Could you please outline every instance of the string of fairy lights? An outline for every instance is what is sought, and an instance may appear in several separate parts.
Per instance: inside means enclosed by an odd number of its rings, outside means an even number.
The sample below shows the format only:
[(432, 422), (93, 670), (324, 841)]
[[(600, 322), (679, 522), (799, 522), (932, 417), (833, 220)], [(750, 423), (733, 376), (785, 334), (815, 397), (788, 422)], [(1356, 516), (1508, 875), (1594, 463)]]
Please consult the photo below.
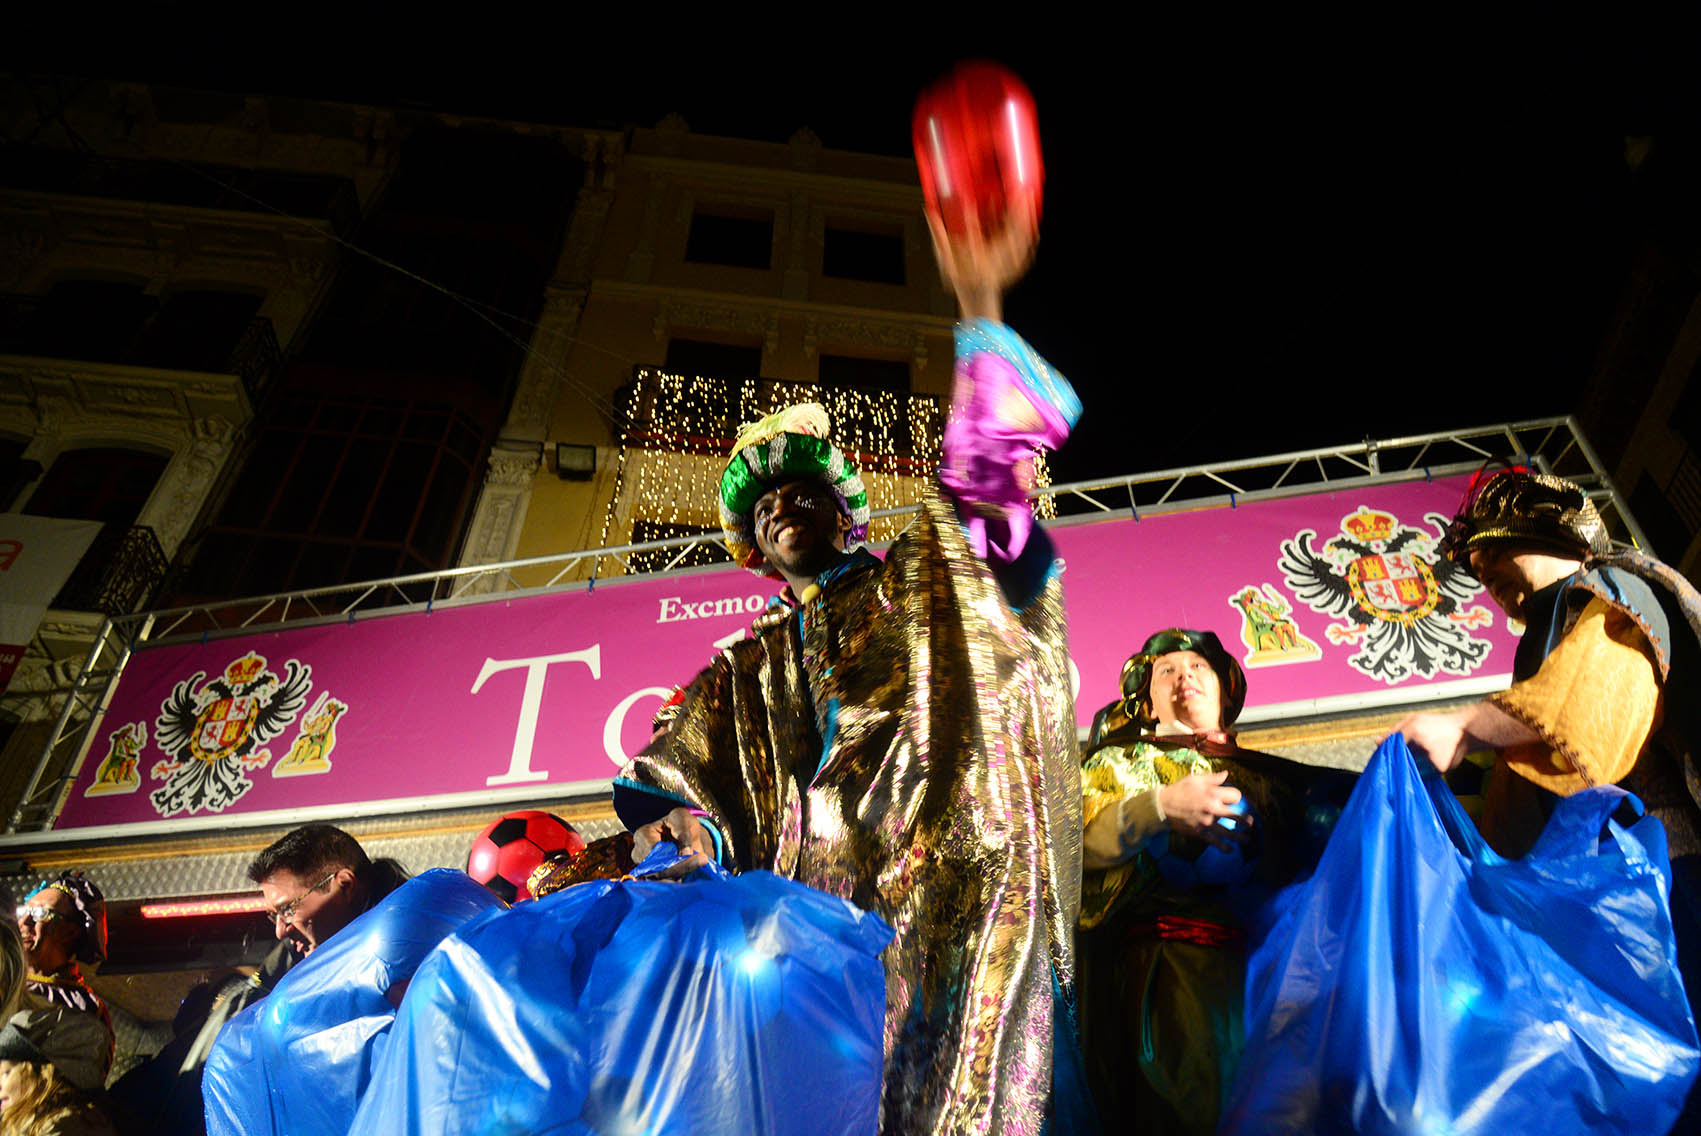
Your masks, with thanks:
[[(918, 504), (938, 464), (944, 424), (944, 400), (938, 396), (755, 378), (733, 381), (638, 367), (617, 409), (620, 432), (614, 491), (602, 525), (601, 545), (629, 542), (642, 521), (671, 532), (719, 531), (716, 492), (731, 444), (741, 427), (798, 402), (815, 401), (828, 409), (834, 439), (862, 474), (872, 511)], [(871, 543), (896, 538), (908, 517), (875, 518), (870, 530)], [(1036, 485), (1050, 484), (1044, 453), (1035, 456)], [(1055, 516), (1054, 498), (1043, 494), (1035, 503), (1041, 517)], [(640, 555), (632, 565), (637, 571), (653, 566)]]

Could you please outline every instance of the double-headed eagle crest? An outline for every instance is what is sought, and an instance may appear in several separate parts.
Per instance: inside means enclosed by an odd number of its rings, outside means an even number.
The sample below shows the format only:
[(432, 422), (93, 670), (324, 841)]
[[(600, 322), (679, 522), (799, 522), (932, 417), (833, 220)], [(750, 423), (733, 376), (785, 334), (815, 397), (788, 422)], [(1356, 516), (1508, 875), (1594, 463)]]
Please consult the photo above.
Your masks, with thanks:
[(1314, 550), (1315, 530), (1305, 529), (1281, 544), (1279, 564), (1290, 592), (1318, 613), (1344, 620), (1325, 629), (1330, 642), (1356, 644), (1361, 649), (1347, 661), (1363, 674), (1393, 685), (1412, 677), (1431, 678), (1437, 671), (1464, 676), (1482, 665), (1492, 644), (1472, 637), (1469, 631), (1492, 623), (1492, 614), (1481, 606), (1464, 606), (1482, 589), (1476, 581), (1445, 558), (1435, 559), (1435, 540), (1445, 531), (1450, 519), (1433, 513), (1424, 518), (1436, 531), (1435, 537), (1417, 528), (1400, 526), (1394, 516), (1362, 507), (1342, 520), (1341, 534)]
[(286, 662), (283, 680), (269, 670), (265, 658), (250, 652), (230, 663), (221, 675), (194, 689), (206, 676), (203, 670), (176, 684), (155, 722), (155, 742), (171, 759), (155, 763), (150, 776), (167, 782), (149, 796), (160, 817), (202, 810), (219, 812), (240, 799), (251, 787), (250, 772), (264, 767), (271, 759), (270, 751), (260, 747), (290, 724), (301, 711), (311, 687), (311, 667), (292, 659)]

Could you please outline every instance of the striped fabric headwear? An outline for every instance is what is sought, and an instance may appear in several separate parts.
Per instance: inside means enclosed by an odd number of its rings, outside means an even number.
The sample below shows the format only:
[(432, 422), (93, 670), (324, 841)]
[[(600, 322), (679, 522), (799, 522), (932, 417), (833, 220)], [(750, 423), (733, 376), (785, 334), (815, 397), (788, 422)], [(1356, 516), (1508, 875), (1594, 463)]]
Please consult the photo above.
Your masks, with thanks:
[(853, 550), (866, 539), (870, 519), (867, 495), (861, 476), (829, 438), (829, 417), (824, 407), (817, 403), (799, 403), (742, 428), (720, 483), (719, 503), (724, 542), (735, 562), (762, 575), (770, 570), (754, 539), (753, 512), (757, 501), (772, 488), (796, 480), (819, 480), (831, 490), (852, 526), (846, 538), (846, 551)]

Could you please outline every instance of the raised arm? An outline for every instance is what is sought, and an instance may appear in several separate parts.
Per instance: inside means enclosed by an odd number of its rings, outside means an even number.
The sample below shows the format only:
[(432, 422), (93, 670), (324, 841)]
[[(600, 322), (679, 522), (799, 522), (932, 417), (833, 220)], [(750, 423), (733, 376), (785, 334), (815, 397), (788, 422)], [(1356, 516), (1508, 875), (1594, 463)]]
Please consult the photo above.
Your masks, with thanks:
[(932, 221), (935, 252), (943, 277), (957, 295), (961, 318), (956, 334), (956, 360), (951, 409), (942, 444), (941, 484), (962, 517), (973, 549), (997, 568), (1020, 561), (1035, 527), (1028, 495), (1034, 484), (1034, 449), (1054, 449), (1065, 440), (1080, 414), (1080, 403), (1067, 381), (1001, 320), (1003, 294), (1030, 266), (1037, 243), (1032, 219), (1017, 210), (998, 233), (953, 237)]

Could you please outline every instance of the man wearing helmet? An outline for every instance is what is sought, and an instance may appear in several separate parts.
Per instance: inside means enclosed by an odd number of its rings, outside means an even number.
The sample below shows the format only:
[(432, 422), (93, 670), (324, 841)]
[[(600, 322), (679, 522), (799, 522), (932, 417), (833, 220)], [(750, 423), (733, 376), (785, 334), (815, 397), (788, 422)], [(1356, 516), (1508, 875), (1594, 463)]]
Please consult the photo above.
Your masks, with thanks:
[(1701, 721), (1701, 700), (1695, 687), (1700, 664), (1701, 595), (1670, 567), (1638, 552), (1611, 551), (1602, 519), (1582, 489), (1566, 479), (1509, 468), (1475, 479), (1442, 545), (1443, 553), (1469, 566), (1505, 613), (1526, 623), (1508, 690), (1454, 711), (1410, 715), (1396, 727), (1443, 772), (1454, 768), (1469, 751), (1493, 748), (1499, 756), (1488, 785), (1482, 821), (1484, 836), (1504, 856), (1527, 853), (1556, 798), (1599, 785), (1618, 785), (1635, 794), (1666, 829), (1673, 876), (1672, 911), (1679, 961), (1693, 1007), (1701, 993), (1701, 811), (1691, 787), (1698, 786), (1693, 753)]
[(1483, 813), (1484, 834), (1503, 855), (1522, 855), (1539, 832), (1554, 794), (1567, 795), (1593, 785), (1617, 784), (1635, 793), (1666, 826), (1675, 870), (1685, 857), (1701, 857), (1701, 813), (1685, 782), (1696, 715), (1693, 698), (1672, 698), (1668, 687), (1694, 681), (1687, 664), (1698, 650), (1692, 625), (1701, 621), (1695, 590), (1669, 567), (1637, 552), (1611, 552), (1600, 516), (1581, 488), (1565, 479), (1521, 470), (1505, 470), (1476, 480), (1442, 545), (1443, 553), (1468, 566), (1507, 615), (1527, 624), (1514, 661), (1514, 684), (1509, 690), (1451, 712), (1411, 714), (1397, 728), (1441, 770), (1451, 770), (1469, 750), (1493, 748), (1501, 754)]
[(785, 580), (783, 599), (692, 683), (672, 720), (616, 779), (615, 809), (634, 834), (636, 859), (662, 838), (737, 870), (765, 868), (849, 900), (882, 916), (897, 932), (885, 955), (887, 999), (881, 1129), (888, 1132), (1038, 1133), (1053, 1113), (1053, 1064), (1073, 1056), (1074, 925), (1078, 908), (1080, 795), (1060, 590), (1050, 544), (1028, 506), (1035, 447), (1061, 444), (1080, 409), (1068, 385), (999, 319), (999, 297), (1030, 260), (1034, 245), (1019, 223), (983, 243), (936, 237), (942, 268), (960, 298), (956, 379), (938, 480), (914, 525), (881, 560), (859, 549), (870, 517), (861, 477), (829, 438), (826, 412), (813, 404), (789, 408), (743, 430), (719, 487), (728, 550), (747, 568)]

